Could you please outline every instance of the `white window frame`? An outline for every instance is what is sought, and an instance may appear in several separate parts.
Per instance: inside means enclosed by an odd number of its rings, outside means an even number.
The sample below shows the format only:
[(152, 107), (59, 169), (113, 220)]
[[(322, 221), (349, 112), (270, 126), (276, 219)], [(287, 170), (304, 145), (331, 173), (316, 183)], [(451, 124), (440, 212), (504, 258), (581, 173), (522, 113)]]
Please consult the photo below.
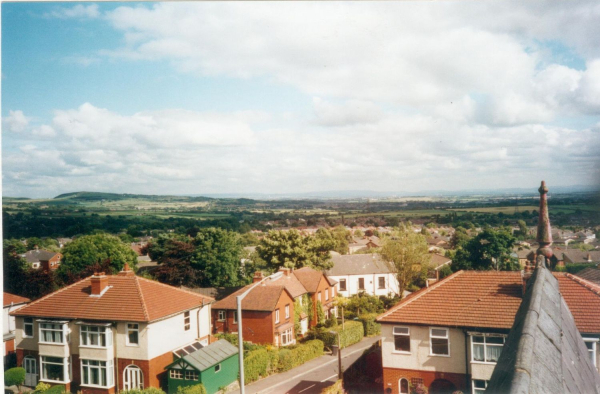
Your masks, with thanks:
[[(365, 279), (363, 278), (358, 278), (357, 289), (360, 290), (365, 290)], [(362, 288), (361, 285), (361, 280), (362, 282)]]
[(191, 327), (191, 322), (190, 311), (186, 311), (185, 313), (184, 311), (184, 331), (189, 331)]
[(237, 314), (237, 310), (234, 310), (233, 313), (233, 324), (237, 324), (238, 323)]
[(275, 312), (275, 322), (276, 324), (280, 322), (280, 317), (279, 310), (278, 308)]
[(219, 310), (217, 311), (218, 315), (218, 321), (225, 321), (226, 319), (226, 315), (225, 310)]
[[(34, 327), (34, 322), (33, 318), (25, 317), (23, 321), (24, 321), (23, 332), (23, 338), (33, 338), (35, 330), (34, 332), (35, 325)], [(27, 335), (27, 330), (26, 328), (27, 326), (31, 326), (31, 335)]]
[[(139, 324), (137, 323), (126, 323), (126, 346), (135, 346), (135, 347), (139, 346), (140, 338), (140, 331)], [(133, 331), (137, 332), (137, 343), (134, 343), (130, 342), (130, 335), (129, 337), (130, 332), (135, 332)], [(131, 327), (130, 326), (135, 326), (135, 328)]]
[(170, 379), (183, 380), (184, 373), (183, 370), (179, 369), (171, 369), (169, 375)]
[[(90, 324), (80, 325), (80, 347), (89, 348), (101, 348), (105, 349), (112, 346), (113, 343), (112, 330), (109, 326), (94, 325)], [(101, 336), (104, 335), (106, 346), (98, 345), (90, 345), (90, 336), (98, 335), (98, 343), (100, 343)], [(104, 333), (89, 331), (92, 327), (100, 329), (104, 329)], [(89, 343), (84, 344), (85, 341)], [(84, 336), (86, 339), (84, 341)]]
[[(67, 334), (68, 336), (68, 328), (67, 323), (49, 322), (50, 321), (45, 322), (43, 321), (38, 323), (39, 333), (39, 343), (46, 344), (54, 344), (63, 345), (68, 342)], [(49, 342), (45, 341), (43, 333), (45, 331), (49, 331), (54, 333), (59, 331), (62, 335), (62, 342), (55, 342), (53, 341)], [(52, 326), (60, 326), (60, 329), (55, 328), (51, 328), (45, 327), (49, 325)]]
[[(411, 351), (404, 351), (396, 350), (395, 345), (395, 337), (398, 336), (407, 336), (409, 339), (409, 346), (412, 350), (412, 346), (410, 346), (410, 327), (406, 326), (394, 326), (392, 330), (392, 336), (394, 340), (394, 348), (393, 353), (396, 354), (411, 354)], [(403, 329), (407, 329), (408, 332), (406, 334), (402, 333), (396, 333), (396, 328)]]
[(325, 295), (325, 301), (328, 301), (329, 299), (329, 289), (325, 289), (324, 291)]
[(290, 306), (289, 304), (285, 306), (285, 318), (288, 319), (290, 318)]
[[(597, 344), (599, 340), (598, 338), (585, 338), (585, 337), (583, 338), (586, 343), (592, 343), (592, 349), (587, 349), (590, 354), (591, 353), (593, 356), (593, 364), (595, 368), (597, 365)], [(587, 345), (586, 344), (586, 349), (587, 347)]]
[[(398, 382), (398, 390), (399, 394), (409, 394), (410, 392), (410, 383), (407, 378), (403, 377), (404, 378), (400, 378)], [(407, 386), (408, 390), (407, 392), (402, 392), (401, 390), (402, 384), (401, 386), (402, 380), (404, 380), (407, 382)]]
[(285, 346), (290, 345), (294, 343), (292, 328), (289, 328), (280, 334), (280, 340), (281, 346)]
[(190, 369), (189, 370), (185, 370), (184, 375), (184, 379), (187, 380), (194, 381), (198, 381), (199, 379), (199, 375), (198, 371)]
[[(340, 291), (347, 291), (347, 283), (346, 279), (340, 279), (339, 283)], [(344, 283), (343, 290), (342, 287), (342, 281)]]
[(317, 293), (317, 300), (318, 302), (322, 302), (322, 295), (320, 291)]
[[(386, 287), (386, 280), (385, 276), (381, 276), (379, 277), (378, 278), (378, 289), (385, 289)], [(381, 281), (383, 280), (383, 285), (381, 285)]]
[(334, 292), (335, 294), (334, 288), (335, 290), (335, 286), (333, 286), (330, 288), (331, 294), (331, 298), (333, 299), (335, 297)]
[[(487, 388), (489, 381), (490, 380), (478, 379), (472, 379), (472, 392), (473, 394), (484, 393)], [(479, 388), (475, 388), (475, 381), (483, 381), (485, 385), (485, 388), (483, 389)]]
[[(498, 347), (504, 347), (506, 343), (506, 335), (493, 335), (482, 333), (470, 333), (471, 351), (471, 363), (483, 364), (496, 365), (498, 362), (490, 361), (486, 361), (487, 355), (487, 346)], [(479, 361), (474, 359), (474, 347), (477, 345), (483, 345), (484, 349), (484, 361)], [(487, 337), (503, 337), (503, 345), (495, 344), (487, 344)], [(485, 339), (483, 343), (475, 343), (472, 338), (476, 336), (481, 336)]]
[[(429, 346), (430, 356), (445, 357), (450, 357), (451, 355), (451, 348), (450, 339), (449, 332), (450, 334), (449, 328), (441, 327), (430, 327), (429, 330)], [(448, 354), (434, 354), (432, 350), (433, 346), (432, 345), (432, 340), (433, 338), (440, 339), (447, 339), (448, 345)], [(446, 330), (446, 335), (445, 337), (437, 336), (433, 336), (432, 331), (433, 329), (438, 330)]]
[[(112, 359), (106, 360), (85, 359), (81, 359), (81, 386), (89, 387), (108, 388), (114, 387), (115, 383), (114, 378), (114, 368)], [(106, 369), (107, 386), (88, 383), (85, 383), (84, 376), (85, 378), (84, 371), (87, 367), (88, 371), (88, 378), (91, 377), (91, 369)], [(100, 365), (83, 365), (87, 361), (96, 361), (100, 363), (104, 363), (104, 366)], [(99, 376), (101, 380), (101, 371)]]
[[(69, 360), (64, 358), (51, 356), (40, 356), (40, 367), (39, 371), (40, 375), (40, 381), (56, 383), (69, 383), (69, 379), (65, 380), (65, 375), (70, 376), (70, 365)], [(63, 378), (60, 380), (56, 380), (48, 379), (45, 375), (45, 367), (44, 369), (45, 364), (55, 365), (59, 365), (63, 366)], [(43, 360), (47, 358), (55, 358), (60, 359), (64, 362), (60, 363), (52, 362), (45, 361)]]

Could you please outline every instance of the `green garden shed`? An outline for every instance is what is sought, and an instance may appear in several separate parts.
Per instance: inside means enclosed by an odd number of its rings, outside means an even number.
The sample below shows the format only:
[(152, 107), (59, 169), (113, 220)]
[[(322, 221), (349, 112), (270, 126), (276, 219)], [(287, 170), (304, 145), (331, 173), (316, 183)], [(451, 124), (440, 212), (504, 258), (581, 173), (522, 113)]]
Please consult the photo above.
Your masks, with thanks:
[(239, 363), (238, 348), (234, 346), (226, 340), (222, 339), (214, 343), (196, 350), (188, 354), (182, 356), (165, 368), (168, 372), (168, 393), (171, 394), (177, 393), (178, 387), (192, 386), (202, 383), (205, 387), (208, 394), (213, 394), (223, 387), (227, 386), (238, 379), (239, 369)]

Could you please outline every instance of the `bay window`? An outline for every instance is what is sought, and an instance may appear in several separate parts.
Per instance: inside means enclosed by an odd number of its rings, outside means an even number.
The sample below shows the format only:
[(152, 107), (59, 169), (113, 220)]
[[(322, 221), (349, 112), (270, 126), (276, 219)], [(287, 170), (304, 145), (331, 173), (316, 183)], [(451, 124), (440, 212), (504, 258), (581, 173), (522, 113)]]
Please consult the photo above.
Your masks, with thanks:
[(68, 382), (68, 373), (69, 364), (68, 359), (59, 357), (41, 356), (41, 379), (45, 381), (62, 382)]
[(449, 344), (449, 330), (446, 328), (430, 328), (430, 355), (448, 356), (450, 355)]
[(80, 329), (81, 342), (81, 346), (98, 347), (105, 347), (112, 346), (112, 331), (110, 327), (104, 326), (86, 325), (82, 325)]
[(58, 343), (62, 344), (65, 343), (65, 338), (66, 324), (62, 323), (56, 323), (42, 322), (39, 324), (40, 330), (40, 343)]
[(87, 386), (110, 387), (114, 386), (113, 364), (112, 360), (105, 361), (81, 359), (82, 379), (82, 384)]
[(490, 336), (481, 334), (479, 335), (472, 335), (471, 338), (472, 354), (471, 361), (490, 363), (496, 363), (498, 360), (502, 351), (505, 341), (505, 336)]

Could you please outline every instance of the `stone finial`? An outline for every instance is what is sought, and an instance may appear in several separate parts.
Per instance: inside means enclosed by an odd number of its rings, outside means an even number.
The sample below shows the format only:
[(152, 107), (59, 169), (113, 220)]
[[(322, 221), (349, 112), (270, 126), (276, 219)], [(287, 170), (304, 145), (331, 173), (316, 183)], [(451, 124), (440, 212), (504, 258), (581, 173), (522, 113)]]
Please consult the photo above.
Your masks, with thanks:
[(553, 254), (551, 247), (552, 243), (553, 243), (547, 203), (547, 197), (548, 189), (546, 186), (545, 181), (542, 181), (539, 189), (538, 190), (540, 194), (540, 201), (538, 222), (537, 235), (536, 240), (540, 244), (536, 254), (546, 257), (548, 260)]

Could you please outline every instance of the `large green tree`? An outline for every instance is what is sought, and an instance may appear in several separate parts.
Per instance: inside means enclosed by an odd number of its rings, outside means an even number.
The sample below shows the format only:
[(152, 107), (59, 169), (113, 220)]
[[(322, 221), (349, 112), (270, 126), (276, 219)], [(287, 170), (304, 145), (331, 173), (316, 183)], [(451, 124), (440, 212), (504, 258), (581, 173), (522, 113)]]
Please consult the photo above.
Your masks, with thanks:
[(100, 264), (109, 260), (110, 264), (109, 267), (112, 274), (121, 271), (127, 262), (131, 269), (135, 269), (137, 264), (137, 255), (128, 244), (123, 243), (120, 238), (104, 233), (84, 236), (78, 238), (64, 246), (63, 251), (64, 258), (59, 269), (59, 274), (64, 277), (66, 275), (76, 275), (87, 270), (89, 266)]
[(335, 242), (330, 233), (321, 232), (313, 236), (302, 236), (295, 228), (288, 231), (278, 231), (272, 230), (261, 241), (256, 249), (257, 254), (267, 265), (270, 269), (277, 270), (281, 267), (296, 268), (301, 268), (306, 266), (320, 270), (329, 269), (332, 265), (330, 251), (335, 247)]
[(419, 233), (415, 233), (410, 224), (403, 225), (395, 229), (391, 233), (385, 240), (381, 250), (381, 254), (383, 258), (394, 272), (399, 284), (399, 294), (402, 295), (405, 289), (416, 282), (425, 270), (425, 273), (431, 263), (431, 258), (428, 252), (428, 246), (425, 237)]
[(453, 271), (464, 270), (499, 270), (510, 271), (520, 269), (517, 257), (511, 255), (513, 246), (516, 239), (510, 232), (505, 229), (495, 230), (489, 227), (485, 229), (479, 234), (471, 239), (456, 251), (453, 261), (452, 266)]

